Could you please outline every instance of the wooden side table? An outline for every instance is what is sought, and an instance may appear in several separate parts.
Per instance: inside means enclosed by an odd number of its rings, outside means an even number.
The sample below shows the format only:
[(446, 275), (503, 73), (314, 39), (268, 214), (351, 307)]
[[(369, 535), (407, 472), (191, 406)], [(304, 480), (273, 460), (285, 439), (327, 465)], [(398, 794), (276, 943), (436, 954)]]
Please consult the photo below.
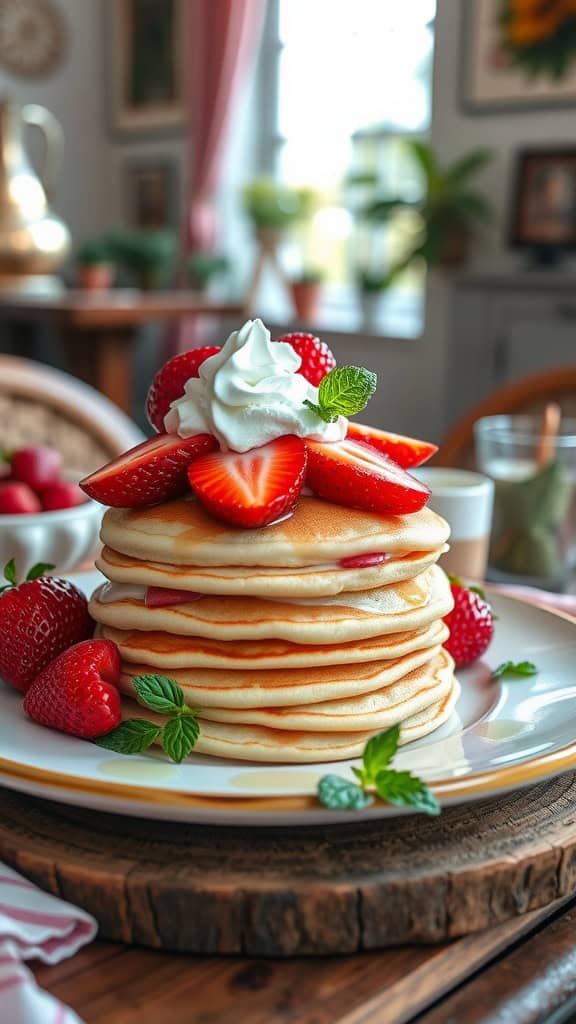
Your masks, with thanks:
[(130, 289), (98, 293), (72, 291), (55, 298), (36, 298), (29, 296), (0, 296), (0, 322), (8, 325), (42, 323), (53, 324), (61, 331), (67, 368), (71, 373), (95, 387), (125, 411), (130, 413), (134, 370), (133, 359), (138, 328), (144, 324), (174, 322), (186, 317), (203, 317), (242, 318), (245, 312), (243, 304), (227, 304), (210, 302), (193, 293), (184, 291), (139, 293)]

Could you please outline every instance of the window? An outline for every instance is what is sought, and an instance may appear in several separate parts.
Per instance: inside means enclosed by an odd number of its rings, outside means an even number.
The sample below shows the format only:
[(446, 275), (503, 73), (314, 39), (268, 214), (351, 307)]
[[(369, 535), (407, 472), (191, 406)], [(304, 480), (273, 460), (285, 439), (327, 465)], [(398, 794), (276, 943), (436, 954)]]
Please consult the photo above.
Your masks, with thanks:
[[(401, 4), (382, 0), (273, 0), (265, 56), (268, 77), (266, 97), (276, 124), (270, 124), (262, 162), (282, 183), (316, 190), (320, 202), (311, 222), (287, 247), (283, 257), (292, 272), (322, 267), (326, 283), (322, 326), (348, 331), (362, 327), (362, 314), (354, 281), (360, 269), (383, 272), (412, 225), (400, 220), (387, 229), (360, 226), (351, 215), (352, 195), (344, 183), (351, 173), (377, 173), (381, 192), (415, 196), (421, 186), (401, 143), (405, 137), (426, 135), (430, 120), (431, 72), (435, 0), (410, 0)], [(423, 275), (415, 270), (407, 272), (384, 296), (378, 329), (388, 334), (414, 336), (422, 329)]]

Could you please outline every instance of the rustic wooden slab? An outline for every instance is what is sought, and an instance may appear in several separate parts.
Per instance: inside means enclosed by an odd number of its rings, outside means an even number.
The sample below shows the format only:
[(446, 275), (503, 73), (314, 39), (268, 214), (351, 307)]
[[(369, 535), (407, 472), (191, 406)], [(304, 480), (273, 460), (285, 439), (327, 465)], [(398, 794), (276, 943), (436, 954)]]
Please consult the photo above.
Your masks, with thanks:
[(548, 904), (576, 890), (576, 773), (499, 799), (446, 810), (438, 820), (417, 816), (334, 827), (251, 829), (186, 826), (84, 811), (0, 790), (0, 857), (46, 888), (85, 907), (98, 918), (103, 938), (178, 951), (276, 957), (346, 953), (407, 943), (438, 942), (487, 928)]

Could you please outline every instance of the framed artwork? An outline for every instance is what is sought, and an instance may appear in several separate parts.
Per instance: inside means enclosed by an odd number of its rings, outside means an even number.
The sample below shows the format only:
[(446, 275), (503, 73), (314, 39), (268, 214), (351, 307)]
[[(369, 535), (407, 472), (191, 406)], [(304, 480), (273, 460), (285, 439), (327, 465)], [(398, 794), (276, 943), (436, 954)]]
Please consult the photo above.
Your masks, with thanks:
[(464, 0), (462, 7), (464, 15), (462, 46), (462, 74), (461, 97), (464, 108), (471, 113), (492, 113), (551, 106), (576, 105), (576, 3), (554, 1), (537, 3), (520, 0)]
[(185, 0), (108, 0), (108, 5), (109, 85), (110, 119), (113, 132), (126, 137), (162, 136), (180, 130), (185, 122), (184, 90), (185, 86)]
[(567, 148), (523, 150), (518, 154), (514, 189), (510, 241), (513, 246), (536, 249), (542, 252), (576, 248), (576, 146)]
[(163, 159), (127, 163), (125, 174), (127, 219), (131, 226), (148, 230), (177, 229), (179, 225), (179, 203), (178, 178), (176, 162), (162, 158)]

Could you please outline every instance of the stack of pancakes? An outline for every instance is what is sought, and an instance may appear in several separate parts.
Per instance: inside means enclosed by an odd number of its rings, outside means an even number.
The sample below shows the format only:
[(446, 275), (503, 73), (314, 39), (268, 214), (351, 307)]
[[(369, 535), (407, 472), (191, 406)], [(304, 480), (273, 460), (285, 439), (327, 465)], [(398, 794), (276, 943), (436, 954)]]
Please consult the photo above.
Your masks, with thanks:
[[(356, 757), (372, 734), (400, 722), (403, 743), (427, 734), (448, 719), (459, 693), (452, 661), (441, 645), (449, 633), (441, 620), (453, 606), (448, 580), (435, 563), (445, 547), (449, 526), (429, 508), (408, 516), (385, 517), (303, 496), (290, 518), (256, 530), (238, 529), (212, 519), (194, 500), (181, 500), (143, 509), (109, 509), (104, 516), (101, 536), (105, 546), (97, 565), (110, 581), (95, 593), (89, 606), (101, 634), (117, 643), (122, 657), (126, 717), (157, 717), (134, 703), (133, 677), (157, 672), (173, 677), (182, 688), (190, 705), (201, 709), (201, 734), (195, 749), (200, 753), (266, 762), (316, 762)], [(147, 587), (191, 592), (191, 600), (159, 607), (145, 605)], [(360, 567), (343, 567), (340, 561), (376, 553), (387, 556), (382, 563)]]

